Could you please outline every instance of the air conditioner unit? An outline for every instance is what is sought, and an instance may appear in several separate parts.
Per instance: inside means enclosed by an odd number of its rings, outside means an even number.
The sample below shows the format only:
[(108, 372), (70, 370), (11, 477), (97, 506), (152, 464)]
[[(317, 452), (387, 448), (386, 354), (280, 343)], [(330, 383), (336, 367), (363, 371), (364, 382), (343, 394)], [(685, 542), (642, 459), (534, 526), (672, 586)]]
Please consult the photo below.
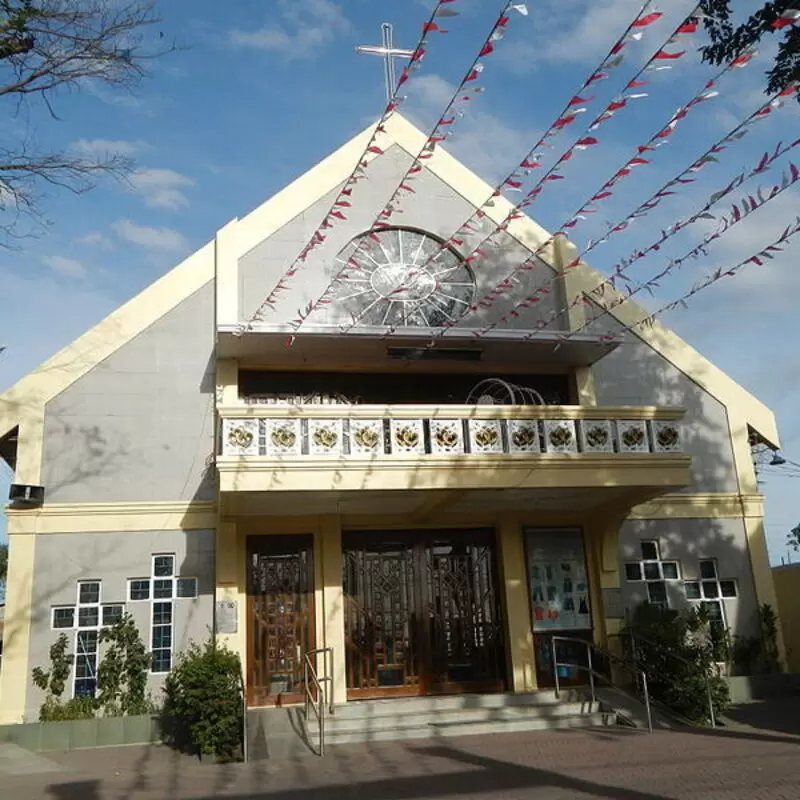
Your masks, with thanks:
[(11, 484), (9, 494), (9, 500), (12, 507), (22, 507), (33, 508), (42, 506), (44, 499), (45, 488), (40, 486), (21, 484)]

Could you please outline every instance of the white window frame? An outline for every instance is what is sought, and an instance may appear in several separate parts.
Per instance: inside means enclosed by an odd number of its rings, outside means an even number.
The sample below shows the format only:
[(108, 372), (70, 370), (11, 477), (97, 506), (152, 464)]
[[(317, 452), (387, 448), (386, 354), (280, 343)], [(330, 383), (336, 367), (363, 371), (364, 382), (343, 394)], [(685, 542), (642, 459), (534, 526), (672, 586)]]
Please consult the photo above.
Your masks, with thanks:
[[(647, 595), (646, 600), (648, 604), (666, 608), (670, 608), (668, 583), (682, 583), (682, 572), (680, 560), (669, 558), (663, 558), (659, 540), (648, 539), (639, 541), (639, 549), (641, 558), (637, 561), (624, 561), (625, 575), (626, 581), (630, 583), (645, 583)], [(665, 601), (651, 601), (650, 596), (650, 590), (648, 584), (663, 583), (666, 597)], [(657, 559), (645, 559), (642, 550), (643, 544), (654, 544), (656, 551)], [(677, 571), (677, 577), (665, 577), (663, 564), (674, 564)], [(658, 577), (646, 577), (645, 566), (656, 563), (658, 570)], [(627, 574), (627, 567), (637, 565), (639, 573), (639, 578), (629, 578)]]
[[(149, 578), (129, 578), (127, 581), (127, 602), (140, 603), (150, 602), (152, 599), (152, 580)], [(131, 593), (132, 591), (132, 583), (145, 582), (148, 584), (148, 598), (133, 598)]]
[[(174, 626), (176, 590), (176, 572), (177, 558), (175, 553), (156, 553), (151, 556), (150, 624), (149, 639), (151, 657), (150, 674), (168, 674), (173, 665), (174, 643)], [(155, 648), (153, 636), (156, 627), (161, 628), (167, 627), (164, 623), (155, 624), (155, 603), (168, 603), (170, 607), (169, 642), (170, 664), (167, 670), (155, 670), (153, 656), (156, 650), (161, 651), (168, 650), (163, 647)], [(172, 571), (170, 576), (155, 576), (155, 569), (156, 559), (163, 557), (172, 557)], [(155, 597), (155, 580), (170, 581), (171, 588), (170, 597)]]
[[(77, 623), (77, 619), (76, 606), (60, 605), (51, 607), (51, 615), (50, 622), (52, 631), (63, 632), (75, 630)], [(73, 615), (72, 625), (67, 627), (56, 627), (54, 623), (55, 619), (55, 612), (59, 610), (71, 610)]]

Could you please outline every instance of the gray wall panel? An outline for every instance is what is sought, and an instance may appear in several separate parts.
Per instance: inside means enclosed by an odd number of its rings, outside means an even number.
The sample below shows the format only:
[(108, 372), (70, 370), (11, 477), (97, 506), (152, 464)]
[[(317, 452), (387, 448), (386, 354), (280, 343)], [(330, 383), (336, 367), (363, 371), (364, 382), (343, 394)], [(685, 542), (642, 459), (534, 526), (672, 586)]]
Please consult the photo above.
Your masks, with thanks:
[[(77, 581), (93, 579), (102, 581), (102, 603), (125, 602), (126, 608), (134, 617), (145, 645), (150, 649), (151, 603), (147, 601), (127, 602), (127, 579), (150, 577), (152, 554), (176, 554), (176, 574), (198, 578), (198, 598), (174, 600), (174, 653), (184, 649), (189, 640), (204, 640), (212, 623), (215, 580), (215, 532), (211, 530), (196, 531), (160, 531), (127, 533), (55, 534), (37, 536), (33, 598), (33, 612), (29, 648), (29, 667), (49, 668), (49, 648), (58, 638), (60, 631), (51, 631), (51, 607), (61, 605), (74, 605), (77, 600)], [(26, 693), (26, 721), (36, 721), (43, 694), (33, 685), (29, 675)], [(154, 700), (160, 703), (163, 675), (151, 675), (148, 684)], [(70, 642), (70, 652), (74, 652), (75, 631), (66, 631)], [(72, 676), (64, 698), (71, 697)]]
[(90, 371), (46, 405), (43, 477), (48, 502), (115, 502), (208, 499), (215, 498), (214, 474), (205, 467), (213, 451), (214, 399), (215, 378), (213, 284), (209, 283)]
[[(620, 534), (620, 571), (623, 600), (627, 609), (632, 612), (635, 607), (648, 598), (645, 583), (625, 580), (624, 562), (640, 560), (640, 541), (645, 540), (658, 540), (662, 559), (679, 560), (683, 579), (699, 580), (698, 561), (711, 558), (716, 559), (719, 579), (736, 579), (738, 598), (724, 600), (727, 624), (734, 635), (755, 635), (758, 631), (758, 610), (743, 519), (683, 519), (678, 520), (629, 520), (623, 524)], [(671, 608), (684, 609), (690, 607), (680, 582), (666, 582)]]

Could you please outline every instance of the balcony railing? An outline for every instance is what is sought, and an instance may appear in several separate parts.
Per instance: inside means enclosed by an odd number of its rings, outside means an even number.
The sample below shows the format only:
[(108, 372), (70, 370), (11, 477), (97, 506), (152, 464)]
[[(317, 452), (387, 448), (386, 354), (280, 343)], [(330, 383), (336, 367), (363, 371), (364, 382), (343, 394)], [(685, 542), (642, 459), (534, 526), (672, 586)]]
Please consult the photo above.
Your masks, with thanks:
[(683, 409), (646, 407), (508, 406), (286, 406), (231, 406), (219, 409), (222, 422), (220, 448), (222, 456), (285, 458), (307, 458), (390, 459), (396, 457), (513, 455), (616, 455), (683, 454), (681, 420)]

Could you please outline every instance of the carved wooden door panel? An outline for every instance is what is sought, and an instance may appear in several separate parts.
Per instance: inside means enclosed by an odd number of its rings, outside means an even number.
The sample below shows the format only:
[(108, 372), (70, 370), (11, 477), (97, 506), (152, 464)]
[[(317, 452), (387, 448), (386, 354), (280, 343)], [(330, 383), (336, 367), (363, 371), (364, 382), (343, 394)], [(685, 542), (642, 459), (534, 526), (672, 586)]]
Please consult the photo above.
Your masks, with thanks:
[(427, 531), (350, 533), (344, 537), (344, 559), (345, 629), (348, 697), (355, 698), (502, 690), (505, 685), (505, 656), (502, 619), (495, 572), (493, 531), (463, 531), (437, 533)]
[(301, 702), (304, 697), (303, 655), (314, 646), (313, 536), (264, 536), (248, 538), (248, 702), (251, 706), (274, 705)]

